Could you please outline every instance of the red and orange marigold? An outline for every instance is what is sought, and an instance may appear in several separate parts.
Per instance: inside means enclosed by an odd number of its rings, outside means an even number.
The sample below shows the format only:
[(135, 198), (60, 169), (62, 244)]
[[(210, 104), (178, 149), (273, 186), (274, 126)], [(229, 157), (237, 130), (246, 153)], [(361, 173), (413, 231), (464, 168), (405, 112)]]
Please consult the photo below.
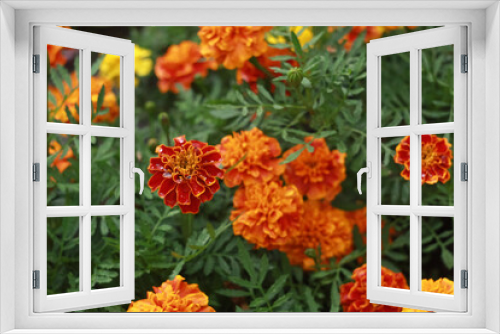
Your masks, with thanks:
[(235, 235), (240, 235), (245, 238), (248, 242), (255, 244), (257, 248), (276, 249), (288, 242), (299, 234), (301, 229), (301, 220), (303, 209), (303, 201), (302, 197), (294, 186), (282, 186), (281, 181), (273, 181), (269, 182), (254, 182), (239, 188), (236, 192), (233, 201), (234, 209), (231, 214), (231, 220), (235, 220), (233, 224), (233, 230)]
[[(303, 195), (307, 195), (308, 198), (312, 200), (326, 199), (332, 201), (341, 190), (341, 183), (346, 179), (345, 163), (344, 165), (346, 153), (342, 153), (337, 150), (330, 151), (324, 138), (316, 139), (313, 140), (311, 136), (304, 139), (314, 147), (314, 152), (310, 153), (308, 150), (303, 150), (299, 156), (294, 160), (286, 165), (284, 176), (287, 183), (295, 185)], [(297, 151), (303, 148), (304, 145), (299, 144), (286, 151), (283, 156), (285, 158)]]
[(268, 45), (265, 39), (265, 34), (273, 27), (257, 26), (204, 26), (199, 29), (198, 35), (201, 40), (201, 54), (207, 58), (213, 59), (218, 63), (229, 69), (241, 68), (249, 58), (261, 56), (267, 51)]
[[(446, 138), (442, 138), (435, 135), (422, 135), (421, 138), (422, 154), (421, 152), (422, 165), (421, 172), (422, 184), (434, 184), (439, 181), (444, 184), (450, 180), (450, 174), (449, 170), (452, 165), (452, 156), (451, 145)], [(404, 166), (401, 176), (406, 180), (410, 180), (410, 137), (406, 136), (398, 145), (396, 148), (396, 153), (394, 157), (395, 162)]]
[(209, 69), (213, 70), (217, 68), (217, 64), (213, 61), (203, 59), (201, 54), (199, 45), (191, 41), (184, 41), (177, 45), (173, 45), (168, 48), (165, 54), (156, 60), (155, 73), (158, 79), (158, 88), (163, 93), (170, 91), (178, 94), (178, 89), (175, 84), (181, 84), (185, 89), (189, 89), (197, 74), (203, 77), (207, 75)]
[(198, 284), (188, 284), (182, 276), (177, 275), (174, 280), (167, 280), (159, 287), (153, 287), (154, 292), (148, 291), (146, 299), (131, 302), (127, 312), (216, 312), (213, 308), (208, 305), (209, 300), (208, 296), (199, 289)]
[(216, 166), (221, 160), (221, 156), (219, 151), (215, 147), (199, 141), (195, 140), (186, 141), (185, 136), (181, 136), (174, 139), (175, 146), (169, 147), (160, 144), (156, 149), (158, 156), (150, 159), (149, 172), (153, 175), (147, 183), (153, 192), (158, 190), (158, 194), (164, 201), (165, 205), (172, 207), (178, 205), (183, 213), (198, 213), (200, 204), (211, 200), (220, 187), (217, 177), (222, 178), (225, 172)]
[(306, 249), (316, 249), (321, 245), (321, 259), (323, 264), (327, 264), (329, 259), (333, 257), (339, 258), (348, 254), (352, 249), (352, 230), (351, 225), (344, 211), (331, 206), (329, 202), (308, 200), (304, 202), (304, 208), (301, 220), (301, 229), (299, 234), (279, 249), (286, 253), (292, 265), (298, 265), (302, 266), (304, 270), (314, 270), (314, 259), (305, 255)]
[(277, 158), (281, 153), (281, 148), (279, 142), (274, 138), (266, 136), (259, 128), (254, 128), (249, 131), (234, 132), (232, 136), (228, 135), (221, 140), (220, 149), (222, 157), (222, 165), (229, 170), (224, 178), (225, 184), (229, 187), (233, 187), (243, 183), (247, 184), (255, 182), (267, 182), (275, 178), (283, 173), (285, 166), (279, 164), (280, 160)]
[[(340, 294), (341, 302), (344, 312), (400, 312), (403, 308), (399, 307), (375, 304), (370, 303), (366, 296), (366, 288), (367, 272), (366, 263), (360, 267), (355, 269), (351, 277), (355, 281), (344, 284), (340, 287)], [(382, 286), (387, 287), (403, 289), (409, 289), (407, 282), (402, 273), (396, 273), (386, 268), (382, 267), (381, 274)]]
[[(242, 67), (237, 70), (236, 76), (238, 84), (242, 84), (243, 82), (247, 82), (252, 90), (257, 94), (257, 83), (258, 79), (262, 79), (266, 77), (266, 74), (256, 67), (251, 63), (247, 60)], [(257, 57), (258, 63), (267, 70), (269, 74), (275, 77), (282, 75), (274, 71), (271, 67), (281, 67), (281, 62), (276, 60), (272, 60), (271, 58), (277, 56), (281, 56), (285, 55), (290, 56), (296, 55), (288, 49), (280, 49), (269, 47), (267, 51), (261, 56)], [(286, 61), (294, 67), (298, 67), (298, 63), (294, 60)], [(272, 89), (275, 88), (273, 84)]]
[(52, 167), (56, 167), (58, 169), (59, 173), (63, 173), (67, 168), (71, 166), (71, 162), (67, 160), (74, 158), (74, 154), (71, 148), (68, 148), (68, 150), (64, 157), (62, 157), (62, 153), (63, 153), (61, 144), (55, 140), (52, 140), (49, 145), (48, 150), (49, 155), (53, 155), (57, 153), (58, 153), (54, 160), (53, 161), (50, 166)]
[[(435, 293), (454, 295), (454, 282), (446, 278), (440, 278), (435, 281), (432, 279), (422, 279), (421, 284), (421, 291)], [(415, 309), (408, 308), (403, 308), (401, 312), (426, 312), (428, 311)]]

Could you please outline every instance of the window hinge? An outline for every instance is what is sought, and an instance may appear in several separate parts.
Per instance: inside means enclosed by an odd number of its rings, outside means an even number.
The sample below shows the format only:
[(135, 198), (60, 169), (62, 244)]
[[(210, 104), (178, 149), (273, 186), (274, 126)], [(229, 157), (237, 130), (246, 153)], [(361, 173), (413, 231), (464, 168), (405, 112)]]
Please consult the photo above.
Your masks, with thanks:
[(40, 55), (36, 54), (34, 54), (33, 57), (33, 73), (40, 73)]
[(462, 55), (461, 56), (461, 73), (468, 73), (468, 56), (464, 54)]
[(33, 289), (40, 289), (40, 271), (38, 270), (34, 270), (32, 276), (32, 281), (33, 281), (32, 285)]
[(467, 289), (468, 287), (468, 271), (466, 270), (461, 270), (461, 288), (463, 289)]
[(466, 163), (461, 163), (461, 181), (468, 181), (468, 164)]
[(32, 178), (34, 182), (39, 182), (40, 180), (40, 164), (38, 163), (34, 163), (32, 173), (33, 173)]

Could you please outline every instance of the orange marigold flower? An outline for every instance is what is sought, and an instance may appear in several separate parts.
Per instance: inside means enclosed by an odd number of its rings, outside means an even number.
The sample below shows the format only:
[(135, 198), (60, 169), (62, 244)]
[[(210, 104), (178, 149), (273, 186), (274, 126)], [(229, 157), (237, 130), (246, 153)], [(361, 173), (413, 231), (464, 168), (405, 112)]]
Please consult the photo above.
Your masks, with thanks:
[(126, 312), (216, 312), (213, 308), (208, 305), (209, 300), (208, 296), (199, 289), (198, 284), (188, 284), (182, 276), (177, 275), (174, 280), (167, 280), (159, 287), (153, 287), (154, 292), (147, 291), (147, 299), (133, 301)]
[(201, 54), (199, 45), (191, 41), (184, 41), (177, 45), (173, 45), (169, 47), (164, 55), (157, 58), (155, 68), (155, 73), (158, 79), (158, 88), (163, 93), (170, 91), (178, 94), (178, 89), (175, 84), (181, 84), (185, 89), (189, 89), (197, 74), (206, 78), (209, 69), (213, 70), (217, 68), (217, 64), (213, 61), (208, 61), (203, 59)]
[(268, 45), (265, 40), (265, 33), (272, 29), (272, 27), (254, 26), (205, 26), (200, 28), (198, 35), (201, 40), (201, 52), (204, 57), (214, 59), (218, 64), (222, 64), (225, 68), (230, 69), (241, 68), (245, 63), (249, 59), (253, 56), (257, 57), (266, 52)]
[(71, 166), (71, 162), (67, 159), (74, 158), (74, 154), (71, 148), (68, 148), (68, 150), (64, 157), (62, 157), (62, 148), (60, 144), (56, 140), (52, 140), (49, 145), (48, 150), (49, 155), (53, 155), (59, 152), (53, 161), (50, 166), (52, 167), (56, 167), (58, 169), (59, 173), (63, 173), (67, 168)]
[[(299, 157), (287, 164), (284, 176), (287, 183), (296, 185), (302, 195), (307, 195), (309, 199), (314, 200), (325, 199), (332, 201), (341, 190), (341, 183), (346, 179), (345, 166), (344, 162), (346, 154), (342, 153), (337, 150), (330, 151), (324, 138), (316, 139), (312, 140), (312, 136), (304, 139), (314, 147), (314, 151), (312, 154), (307, 150), (303, 150)], [(303, 148), (304, 145), (299, 144), (286, 151), (283, 156), (285, 158), (291, 154)]]
[[(403, 29), (403, 26), (353, 26), (350, 31), (339, 40), (339, 44), (345, 42), (344, 47), (347, 51), (351, 50), (352, 46), (354, 42), (360, 34), (366, 31), (365, 39), (364, 39), (366, 43), (373, 39), (380, 38), (386, 32), (398, 29)], [(327, 31), (332, 32), (338, 27), (329, 27)], [(412, 29), (416, 27), (414, 27), (407, 27)]]
[[(435, 281), (432, 279), (422, 279), (421, 286), (422, 291), (427, 292), (446, 294), (453, 295), (454, 293), (454, 282), (446, 278), (440, 278)], [(430, 312), (428, 311), (408, 308), (403, 308), (401, 312)]]
[(198, 213), (200, 204), (211, 200), (215, 194), (220, 188), (217, 178), (222, 178), (225, 172), (216, 166), (221, 160), (220, 152), (214, 147), (202, 142), (195, 140), (186, 141), (185, 136), (174, 138), (175, 146), (169, 147), (160, 144), (156, 149), (158, 156), (150, 159), (149, 172), (153, 175), (147, 183), (153, 192), (158, 190), (158, 195), (163, 199), (166, 206), (173, 207), (178, 204), (183, 213)]
[(283, 173), (285, 166), (279, 164), (280, 160), (276, 158), (281, 154), (281, 148), (279, 142), (274, 138), (265, 136), (259, 128), (254, 128), (249, 131), (242, 131), (238, 133), (233, 132), (233, 135), (228, 135), (221, 140), (220, 149), (222, 157), (222, 165), (226, 168), (233, 168), (225, 174), (224, 181), (228, 187), (234, 187), (242, 183), (246, 184), (254, 182), (267, 182), (275, 178)]
[[(422, 155), (422, 166), (421, 170), (422, 176), (422, 184), (434, 184), (439, 181), (443, 183), (443, 184), (449, 181), (451, 176), (449, 170), (452, 165), (452, 156), (451, 145), (446, 138), (442, 138), (435, 135), (421, 135)], [(410, 138), (408, 135), (400, 142), (396, 148), (396, 153), (393, 160), (397, 163), (404, 165), (404, 168), (400, 175), (406, 180), (410, 180)]]
[[(262, 70), (256, 68), (253, 64), (248, 61), (247, 60), (242, 67), (237, 70), (236, 76), (238, 84), (245, 82), (249, 83), (251, 89), (257, 94), (257, 83), (258, 79), (262, 79), (266, 77), (266, 74), (261, 71)], [(272, 60), (271, 58), (277, 56), (283, 55), (287, 55), (294, 56), (295, 54), (291, 51), (287, 49), (280, 49), (269, 47), (267, 51), (261, 56), (257, 57), (257, 61), (274, 77), (282, 75), (274, 71), (271, 67), (281, 67), (281, 62), (276, 60)], [(298, 67), (298, 63), (294, 60), (286, 61), (294, 67)], [(274, 84), (271, 88), (274, 89)]]
[(50, 67), (55, 67), (58, 65), (65, 65), (67, 61), (67, 59), (63, 53), (63, 49), (68, 49), (61, 46), (51, 45), (47, 45), (47, 55), (49, 59)]
[[(79, 123), (79, 115), (77, 110), (80, 102), (79, 86), (79, 82), (75, 72), (71, 73), (72, 88), (65, 81), (63, 82), (64, 92), (60, 92), (55, 86), (50, 85), (48, 88), (49, 92), (54, 96), (56, 105), (50, 100), (48, 101), (49, 115), (49, 120), (56, 120), (63, 123), (70, 123), (66, 110), (67, 107), (75, 120)], [(91, 79), (91, 98), (94, 108), (95, 113), (108, 109), (108, 113), (93, 116), (93, 123), (108, 122), (113, 123), (119, 115), (119, 108), (116, 96), (112, 89), (111, 81), (94, 75)], [(105, 87), (104, 98), (100, 110), (96, 111), (98, 98), (100, 92), (103, 86)]]
[[(344, 284), (340, 287), (340, 294), (341, 302), (344, 312), (400, 312), (402, 308), (393, 306), (374, 304), (369, 302), (366, 297), (366, 284), (367, 274), (366, 263), (360, 267), (355, 269), (351, 277), (355, 281)], [(402, 273), (396, 273), (386, 268), (382, 267), (381, 274), (382, 286), (403, 289), (409, 289), (405, 278)]]
[(254, 244), (259, 248), (266, 248), (270, 250), (278, 248), (300, 233), (301, 225), (301, 219), (303, 208), (303, 202), (302, 197), (294, 186), (282, 186), (280, 181), (273, 181), (266, 183), (252, 183), (238, 189), (235, 194), (233, 200), (234, 209), (231, 214), (231, 220), (235, 220), (233, 224), (233, 230), (235, 235), (241, 235), (249, 242)]
[(292, 265), (301, 265), (305, 271), (314, 269), (314, 260), (304, 254), (307, 249), (316, 249), (321, 245), (321, 258), (323, 264), (327, 264), (329, 259), (333, 257), (341, 257), (349, 253), (352, 248), (352, 230), (351, 225), (344, 211), (331, 206), (329, 202), (315, 201), (304, 201), (304, 208), (301, 223), (301, 230), (299, 235), (281, 248), (280, 250), (286, 253)]

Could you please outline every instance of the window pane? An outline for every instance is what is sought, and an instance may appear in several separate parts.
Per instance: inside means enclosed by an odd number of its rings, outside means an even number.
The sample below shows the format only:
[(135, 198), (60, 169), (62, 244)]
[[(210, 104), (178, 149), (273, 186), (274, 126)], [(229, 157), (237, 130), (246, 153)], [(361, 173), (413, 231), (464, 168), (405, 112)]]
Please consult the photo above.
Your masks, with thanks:
[(393, 271), (397, 275), (386, 275), (382, 274), (381, 286), (403, 289), (409, 288), (410, 247), (410, 216), (382, 216), (381, 229), (381, 242), (382, 266)]
[(422, 77), (421, 81), (422, 97), (422, 124), (430, 123), (453, 122), (454, 118), (453, 108), (454, 98), (454, 75), (453, 62), (454, 58), (453, 45), (439, 47), (421, 50)]
[(80, 217), (71, 217), (59, 218), (47, 218), (47, 295), (80, 291), (79, 284), (79, 275), (80, 265), (79, 257), (80, 253), (79, 230)]
[(422, 196), (421, 201), (422, 205), (429, 205), (450, 206), (454, 206), (453, 149), (453, 134), (438, 135), (421, 135), (422, 152), (421, 156), (422, 172)]
[(47, 45), (47, 121), (51, 122), (79, 124), (79, 106), (80, 102), (79, 89), (79, 50), (52, 45)]
[(381, 127), (404, 125), (409, 125), (410, 121), (409, 104), (410, 106), (410, 52), (381, 56)]
[(91, 205), (120, 205), (120, 172), (121, 168), (120, 161), (120, 138), (92, 137), (91, 158), (91, 176), (92, 180), (91, 189)]
[(386, 205), (409, 205), (410, 201), (409, 162), (409, 137), (396, 137), (392, 138), (381, 138), (381, 155), (381, 204)]
[(438, 293), (453, 294), (453, 287), (452, 283), (454, 279), (453, 271), (454, 267), (454, 219), (450, 217), (421, 217), (422, 235), (422, 291)]
[(92, 217), (91, 224), (91, 250), (92, 272), (92, 289), (98, 289), (116, 287), (120, 286), (120, 232), (121, 216), (104, 216), (102, 217)]
[(72, 205), (76, 206), (80, 205), (79, 192), (79, 181), (80, 177), (79, 158), (79, 136), (52, 134), (47, 134), (47, 206), (68, 206)]
[(91, 52), (92, 67), (91, 88), (92, 110), (92, 125), (119, 126), (120, 118), (120, 67), (121, 57), (113, 55)]

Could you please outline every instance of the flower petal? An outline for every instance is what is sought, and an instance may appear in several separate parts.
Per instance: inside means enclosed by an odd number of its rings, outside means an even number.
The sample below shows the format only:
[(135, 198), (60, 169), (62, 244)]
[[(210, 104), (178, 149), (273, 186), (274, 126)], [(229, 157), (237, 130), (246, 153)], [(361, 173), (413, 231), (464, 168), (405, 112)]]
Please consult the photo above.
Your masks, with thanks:
[(174, 190), (176, 186), (176, 183), (170, 178), (165, 178), (158, 192), (158, 195), (162, 198), (164, 197)]
[(190, 204), (191, 190), (190, 186), (189, 186), (188, 182), (183, 182), (179, 183), (176, 189), (177, 197), (177, 201), (179, 204), (188, 205)]
[(190, 202), (188, 205), (180, 204), (179, 205), (180, 208), (182, 213), (190, 213), (197, 214), (199, 211), (199, 209), (201, 202), (199, 199), (192, 195), (191, 194)]
[(160, 186), (164, 179), (162, 173), (160, 172), (156, 172), (150, 179), (148, 182), (148, 186), (150, 187), (152, 191), (154, 191)]

